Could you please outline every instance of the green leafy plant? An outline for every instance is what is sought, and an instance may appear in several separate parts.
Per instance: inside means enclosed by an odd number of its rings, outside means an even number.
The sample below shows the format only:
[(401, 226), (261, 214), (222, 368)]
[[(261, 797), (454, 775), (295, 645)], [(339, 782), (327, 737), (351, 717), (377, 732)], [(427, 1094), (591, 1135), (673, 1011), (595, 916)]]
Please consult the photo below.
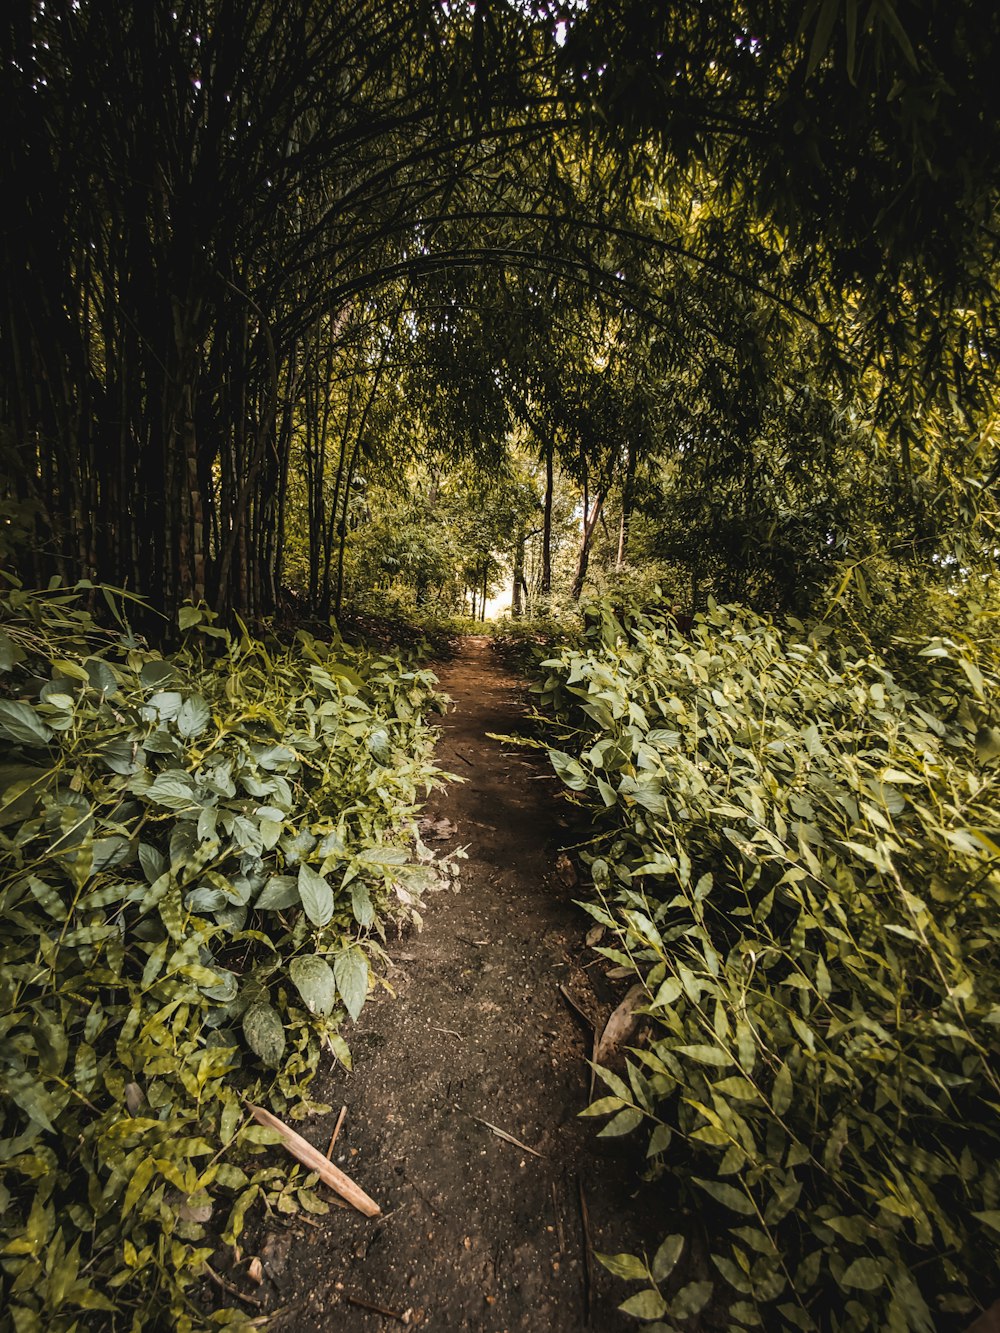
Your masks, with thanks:
[(1000, 832), (997, 828), (998, 681), (963, 645), (939, 639), (922, 649), (924, 694), (903, 687), (877, 654), (835, 641), (827, 626), (778, 625), (737, 608), (712, 606), (685, 636), (666, 615), (617, 620), (605, 607), (594, 608), (585, 646), (549, 658), (538, 694), (556, 740), (551, 762), (570, 791), (593, 811), (599, 831), (585, 854), (595, 890), (587, 909), (608, 930), (603, 955), (637, 975), (646, 991), (644, 1036), (629, 1052), (623, 1073), (599, 1069), (607, 1090), (588, 1114), (611, 1117), (603, 1134), (647, 1131), (650, 1171), (667, 1176), (707, 1247), (711, 1268), (672, 1279), (684, 1238), (672, 1235), (653, 1257), (611, 1256), (607, 1266), (644, 1287), (622, 1307), (662, 1332), (703, 1311), (727, 1328), (931, 1330), (965, 1326), (980, 1301), (992, 1299), (1000, 1238), (1000, 1190), (997, 1057)]
[[(376, 976), (388, 922), (414, 919), (436, 873), (416, 831), (420, 799), (438, 779), (425, 714), (441, 704), (429, 671), (299, 633), (290, 647), (225, 633), (204, 609), (182, 608), (183, 647), (167, 657), (149, 649), (129, 632), (120, 595), (106, 593), (120, 628), (101, 631), (80, 599), (101, 590), (29, 592), (14, 588), (0, 602), (0, 1063), (0, 1324), (22, 1333), (90, 1327), (193, 1328), (192, 1298), (213, 1248), (206, 1227), (234, 1244), (249, 1206), (326, 1211), (299, 1169), (253, 1162), (276, 1137), (250, 1120), (242, 1099), (266, 1097), (291, 1119), (315, 1110), (307, 1091), (324, 1048), (349, 1064), (342, 1024), (357, 1017)], [(240, 1324), (239, 1311), (222, 1310), (212, 1322)]]

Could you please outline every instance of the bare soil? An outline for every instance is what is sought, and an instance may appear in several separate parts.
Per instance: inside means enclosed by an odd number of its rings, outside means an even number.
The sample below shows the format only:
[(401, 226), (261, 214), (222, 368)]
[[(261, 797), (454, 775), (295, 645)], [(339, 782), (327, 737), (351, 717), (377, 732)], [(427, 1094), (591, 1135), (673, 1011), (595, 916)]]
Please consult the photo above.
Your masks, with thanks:
[[(397, 1330), (407, 1326), (443, 1333), (622, 1331), (637, 1327), (615, 1308), (629, 1291), (593, 1260), (593, 1251), (634, 1250), (649, 1233), (650, 1188), (639, 1183), (641, 1142), (596, 1138), (601, 1122), (577, 1116), (590, 1099), (589, 1035), (559, 990), (563, 985), (598, 1022), (606, 1018), (618, 997), (603, 975), (604, 963), (583, 941), (591, 921), (572, 901), (578, 892), (563, 846), (584, 836), (545, 764), (486, 735), (516, 731), (523, 721), (522, 685), (498, 664), (486, 639), (469, 638), (438, 674), (455, 707), (442, 723), (438, 755), (440, 766), (466, 780), (435, 795), (426, 809), (429, 833), (456, 830), (437, 845), (468, 848), (459, 890), (430, 897), (422, 932), (400, 941), (388, 979), (397, 998), (380, 991), (370, 998), (350, 1039), (355, 1073), (334, 1067), (317, 1079), (315, 1095), (347, 1113), (333, 1157), (384, 1210), (375, 1220), (337, 1208), (312, 1227), (295, 1218), (257, 1238), (265, 1278), (257, 1293), (281, 1332)], [(325, 1152), (335, 1120), (334, 1114), (310, 1122), (303, 1132)], [(521, 1148), (498, 1135), (491, 1125), (520, 1141)]]

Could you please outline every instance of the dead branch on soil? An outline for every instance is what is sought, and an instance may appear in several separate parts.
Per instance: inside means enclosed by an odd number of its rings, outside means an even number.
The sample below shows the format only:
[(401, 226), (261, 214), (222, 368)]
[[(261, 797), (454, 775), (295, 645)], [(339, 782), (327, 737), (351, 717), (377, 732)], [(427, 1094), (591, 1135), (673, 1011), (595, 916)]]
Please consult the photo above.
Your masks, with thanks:
[(207, 1276), (226, 1293), (235, 1297), (242, 1301), (259, 1309), (263, 1303), (260, 1299), (243, 1292), (237, 1287), (223, 1278), (207, 1262), (203, 1264), (203, 1269)]
[(326, 1154), (328, 1160), (332, 1157), (332, 1153), (334, 1148), (347, 1112), (347, 1105), (342, 1105)]
[(472, 1119), (485, 1126), (499, 1138), (541, 1159), (546, 1156), (539, 1151), (527, 1145), (503, 1129), (477, 1115), (470, 1113)]
[(352, 1305), (378, 1314), (386, 1318), (395, 1320), (407, 1326), (411, 1323), (413, 1316), (412, 1308), (401, 1312), (391, 1310), (359, 1297), (345, 1294), (345, 1300)]
[(596, 1075), (594, 1065), (597, 1060), (600, 1039), (597, 1023), (584, 1010), (565, 985), (560, 984), (559, 990), (568, 1005), (585, 1024), (592, 1043), (590, 1087), (588, 1097), (593, 1098)]
[(558, 988), (560, 993), (568, 1005), (581, 1020), (585, 1026), (589, 1035), (593, 1036), (596, 1031), (596, 1025), (593, 1019), (583, 1008), (564, 984), (560, 984)]
[(264, 1108), (246, 1102), (247, 1106), (255, 1120), (264, 1127), (272, 1129), (280, 1135), (287, 1150), (309, 1170), (314, 1172), (332, 1189), (363, 1214), (370, 1217), (378, 1216), (382, 1209), (360, 1187), (305, 1139)]
[(585, 1323), (588, 1327), (591, 1322), (593, 1295), (593, 1255), (589, 1222), (589, 1212), (582, 1177), (578, 1177), (578, 1192), (583, 1235), (584, 1265), (585, 1319)]
[(558, 1202), (558, 1196), (555, 1179), (550, 1182), (554, 1214), (556, 1226), (559, 1249), (559, 1257), (561, 1261), (565, 1254), (565, 1235), (562, 1217)]

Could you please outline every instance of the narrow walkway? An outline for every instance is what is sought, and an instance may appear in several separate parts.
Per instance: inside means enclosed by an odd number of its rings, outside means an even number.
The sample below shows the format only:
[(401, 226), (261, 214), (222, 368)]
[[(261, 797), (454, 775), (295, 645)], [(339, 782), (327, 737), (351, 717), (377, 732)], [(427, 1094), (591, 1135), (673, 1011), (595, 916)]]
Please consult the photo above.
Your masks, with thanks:
[[(441, 847), (468, 847), (459, 892), (430, 896), (423, 931), (390, 949), (396, 964), (388, 978), (398, 998), (372, 996), (350, 1040), (356, 1072), (332, 1071), (316, 1088), (322, 1100), (349, 1108), (334, 1157), (385, 1210), (374, 1222), (337, 1209), (315, 1229), (298, 1223), (269, 1237), (263, 1248), (268, 1308), (287, 1310), (272, 1327), (291, 1333), (328, 1329), (370, 1331), (418, 1326), (434, 1333), (514, 1333), (575, 1333), (588, 1327), (603, 1333), (636, 1328), (615, 1309), (628, 1290), (585, 1258), (582, 1191), (593, 1249), (613, 1252), (635, 1246), (637, 1144), (595, 1140), (597, 1123), (577, 1118), (589, 1097), (584, 1033), (558, 991), (561, 983), (595, 1007), (583, 941), (588, 919), (571, 903), (575, 891), (557, 872), (559, 848), (566, 839), (565, 812), (542, 765), (487, 738), (486, 733), (515, 731), (521, 721), (520, 685), (498, 667), (487, 639), (466, 639), (459, 657), (440, 671), (443, 689), (456, 701), (442, 728), (438, 762), (467, 781), (435, 796), (426, 813), (432, 822), (448, 820), (457, 830)], [(333, 1116), (305, 1130), (325, 1148)], [(494, 1134), (485, 1119), (542, 1155), (536, 1156)]]

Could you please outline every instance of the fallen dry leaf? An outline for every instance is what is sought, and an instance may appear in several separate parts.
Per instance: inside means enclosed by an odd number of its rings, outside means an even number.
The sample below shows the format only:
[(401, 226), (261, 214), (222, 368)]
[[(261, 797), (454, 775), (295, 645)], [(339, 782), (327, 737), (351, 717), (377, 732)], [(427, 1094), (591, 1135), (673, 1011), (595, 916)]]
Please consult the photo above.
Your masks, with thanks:
[(203, 1224), (210, 1220), (213, 1212), (213, 1205), (211, 1199), (207, 1195), (198, 1194), (180, 1202), (176, 1208), (177, 1215), (182, 1221)]
[(597, 1063), (606, 1060), (623, 1044), (632, 1036), (639, 1021), (635, 1011), (640, 1006), (645, 1003), (647, 998), (645, 988), (637, 984), (630, 989), (624, 998), (611, 1015), (595, 1047), (594, 1059)]
[(561, 853), (556, 862), (555, 870), (558, 878), (566, 887), (575, 887), (578, 883), (578, 875), (572, 861), (566, 853)]
[(448, 819), (442, 817), (437, 819), (427, 818), (420, 822), (420, 832), (422, 837), (438, 840), (446, 840), (454, 836), (457, 831), (457, 825)]
[(130, 1115), (136, 1117), (146, 1101), (144, 1092), (140, 1085), (134, 1082), (127, 1082), (124, 1089), (126, 1105)]

